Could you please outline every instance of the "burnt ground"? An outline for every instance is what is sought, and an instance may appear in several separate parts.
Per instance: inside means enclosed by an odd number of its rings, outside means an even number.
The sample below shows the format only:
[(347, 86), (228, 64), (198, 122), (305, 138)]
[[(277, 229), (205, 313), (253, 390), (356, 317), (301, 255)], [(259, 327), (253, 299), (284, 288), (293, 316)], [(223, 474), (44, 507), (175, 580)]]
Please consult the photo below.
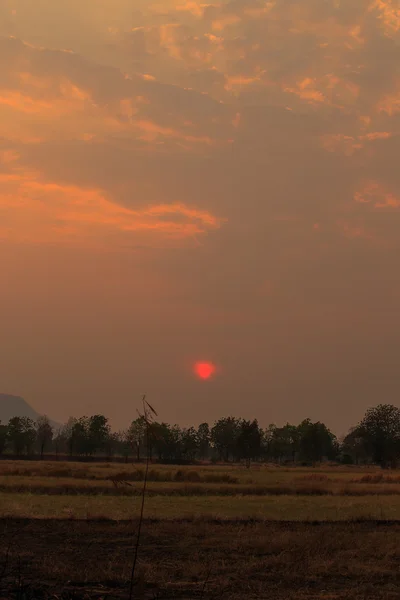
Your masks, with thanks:
[[(229, 522), (199, 520), (195, 521), (145, 521), (143, 525), (134, 598), (159, 599), (209, 599), (214, 598), (283, 600), (326, 599), (379, 600), (400, 599), (400, 523), (376, 522), (327, 523)], [(137, 523), (104, 521), (48, 520), (8, 520), (0, 520), (0, 598), (24, 600), (43, 599), (83, 600), (128, 598), (129, 582)]]

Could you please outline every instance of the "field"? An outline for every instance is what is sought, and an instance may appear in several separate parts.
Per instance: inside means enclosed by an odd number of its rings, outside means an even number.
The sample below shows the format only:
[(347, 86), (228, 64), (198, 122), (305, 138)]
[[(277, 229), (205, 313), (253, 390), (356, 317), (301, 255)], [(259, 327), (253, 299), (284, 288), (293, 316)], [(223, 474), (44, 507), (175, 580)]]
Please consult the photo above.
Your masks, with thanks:
[[(239, 466), (199, 466), (181, 467), (154, 465), (150, 469), (134, 598), (205, 598), (323, 599), (400, 598), (400, 472), (348, 467), (290, 468), (257, 465), (248, 470)], [(17, 598), (27, 600), (51, 598), (75, 599), (126, 598), (141, 499), (144, 466), (99, 463), (91, 464), (61, 462), (1, 461), (0, 469), (0, 598)]]

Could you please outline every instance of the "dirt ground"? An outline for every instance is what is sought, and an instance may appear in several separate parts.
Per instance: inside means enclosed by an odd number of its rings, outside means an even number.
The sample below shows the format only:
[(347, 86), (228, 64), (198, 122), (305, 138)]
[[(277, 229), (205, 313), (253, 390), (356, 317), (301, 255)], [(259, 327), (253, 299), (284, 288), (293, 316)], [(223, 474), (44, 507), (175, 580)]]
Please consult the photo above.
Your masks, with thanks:
[[(400, 599), (400, 524), (386, 522), (330, 523), (226, 522), (201, 520), (197, 521), (144, 521), (134, 598), (183, 599), (209, 599), (213, 598), (283, 600), (326, 599), (379, 600)], [(0, 521), (0, 598), (24, 600), (45, 599), (105, 600), (128, 598), (129, 578), (137, 523), (127, 522), (59, 520), (25, 520), (7, 519)]]

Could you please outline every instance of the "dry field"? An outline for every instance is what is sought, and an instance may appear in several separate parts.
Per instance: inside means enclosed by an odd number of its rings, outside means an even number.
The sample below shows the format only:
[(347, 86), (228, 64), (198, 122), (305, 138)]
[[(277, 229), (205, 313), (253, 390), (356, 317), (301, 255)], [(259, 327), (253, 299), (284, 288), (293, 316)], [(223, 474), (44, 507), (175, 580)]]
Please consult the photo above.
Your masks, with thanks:
[[(315, 524), (271, 522), (247, 523), (203, 520), (185, 521), (144, 522), (135, 598), (251, 600), (255, 599), (276, 600), (387, 600), (400, 598), (400, 526), (396, 524), (358, 523), (325, 523)], [(132, 538), (138, 522), (38, 520), (18, 521), (0, 521), (2, 564), (8, 549), (7, 567), (0, 583), (0, 598), (32, 600), (37, 598), (66, 599), (117, 599), (127, 598), (132, 552)]]
[[(377, 469), (322, 467), (313, 469), (254, 466), (249, 470), (235, 466), (202, 466), (180, 467), (152, 465), (150, 473), (139, 559), (138, 581), (135, 586), (135, 598), (201, 598), (302, 600), (307, 599), (400, 599), (400, 472), (382, 472)], [(69, 600), (126, 598), (144, 469), (137, 465), (1, 461), (0, 466), (0, 599), (13, 598), (20, 600), (49, 599)]]
[[(383, 472), (375, 468), (365, 469), (330, 467), (309, 469), (303, 468), (281, 468), (256, 465), (249, 470), (236, 466), (200, 466), (178, 467), (154, 465), (150, 468), (145, 513), (147, 517), (161, 519), (200, 518), (200, 517), (237, 519), (296, 520), (400, 519), (400, 472)], [(59, 462), (15, 462), (1, 461), (0, 466), (0, 517), (39, 518), (96, 518), (122, 520), (134, 518), (138, 513), (144, 473), (143, 466), (106, 463), (94, 464)]]

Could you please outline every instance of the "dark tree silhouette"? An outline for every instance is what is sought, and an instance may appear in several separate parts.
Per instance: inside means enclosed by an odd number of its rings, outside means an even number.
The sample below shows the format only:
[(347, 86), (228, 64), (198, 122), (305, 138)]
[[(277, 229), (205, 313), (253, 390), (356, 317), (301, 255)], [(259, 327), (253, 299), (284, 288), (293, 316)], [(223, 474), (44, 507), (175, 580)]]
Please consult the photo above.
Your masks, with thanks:
[(18, 455), (22, 454), (25, 450), (26, 454), (30, 454), (34, 445), (36, 438), (35, 424), (33, 420), (27, 417), (18, 417), (18, 416), (10, 419), (8, 426), (8, 438), (12, 446), (14, 452)]
[(359, 436), (364, 440), (367, 450), (372, 456), (373, 461), (385, 468), (389, 466), (395, 466), (400, 456), (400, 409), (393, 405), (385, 404), (381, 404), (368, 410), (359, 425), (357, 429)]
[(8, 427), (7, 425), (3, 425), (0, 420), (0, 455), (3, 454), (6, 448), (8, 439)]
[(240, 431), (240, 420), (234, 417), (226, 417), (218, 420), (213, 427), (211, 431), (211, 439), (214, 447), (219, 455), (220, 458), (228, 462), (230, 458), (235, 459), (237, 458), (237, 441)]
[(247, 468), (250, 467), (251, 460), (254, 460), (260, 457), (262, 435), (257, 420), (250, 421), (242, 420), (239, 427), (240, 427), (237, 439), (237, 452), (239, 459), (245, 459)]
[(300, 424), (298, 429), (300, 434), (299, 439), (300, 453), (301, 457), (304, 461), (313, 463), (320, 461), (324, 458), (330, 459), (334, 459), (338, 452), (338, 446), (336, 438), (324, 423), (318, 422), (313, 423), (309, 418)]

